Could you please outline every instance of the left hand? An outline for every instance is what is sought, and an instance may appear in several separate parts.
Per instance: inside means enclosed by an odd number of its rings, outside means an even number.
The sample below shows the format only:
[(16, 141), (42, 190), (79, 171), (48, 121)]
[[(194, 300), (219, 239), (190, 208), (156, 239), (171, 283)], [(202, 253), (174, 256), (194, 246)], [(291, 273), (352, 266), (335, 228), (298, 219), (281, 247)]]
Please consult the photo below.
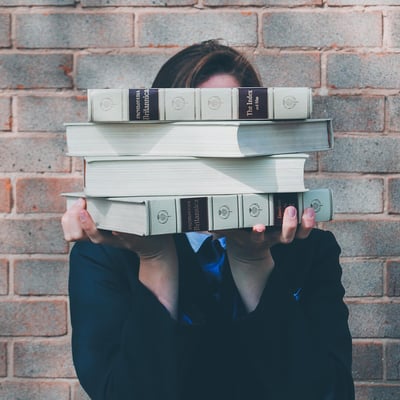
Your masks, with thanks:
[(302, 215), (301, 223), (299, 225), (296, 207), (290, 206), (285, 209), (282, 226), (281, 228), (274, 227), (270, 227), (260, 224), (254, 225), (251, 231), (244, 229), (223, 231), (218, 233), (225, 235), (227, 239), (227, 244), (228, 254), (232, 257), (248, 262), (265, 257), (269, 258), (270, 248), (279, 243), (288, 244), (292, 242), (295, 238), (302, 239), (306, 239), (315, 225), (315, 212), (313, 208), (307, 208)]

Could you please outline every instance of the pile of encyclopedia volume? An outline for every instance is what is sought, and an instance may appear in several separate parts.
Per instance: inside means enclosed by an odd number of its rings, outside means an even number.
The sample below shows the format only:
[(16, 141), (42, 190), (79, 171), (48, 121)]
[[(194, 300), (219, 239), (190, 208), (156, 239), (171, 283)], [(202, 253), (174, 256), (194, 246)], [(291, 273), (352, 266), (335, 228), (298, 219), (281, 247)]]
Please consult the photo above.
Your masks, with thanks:
[(281, 225), (284, 208), (293, 204), (298, 210), (299, 219), (305, 207), (314, 207), (317, 221), (329, 221), (332, 217), (332, 194), (328, 188), (309, 189), (305, 186), (304, 175), (305, 163), (310, 152), (327, 151), (333, 148), (332, 119), (312, 119), (312, 93), (310, 88), (296, 87), (253, 88), (113, 89), (88, 89), (88, 122), (65, 123), (68, 155), (84, 159), (84, 184), (81, 193), (65, 193), (68, 208), (78, 197), (85, 197), (88, 210), (99, 229), (146, 235), (245, 228), (260, 224)]

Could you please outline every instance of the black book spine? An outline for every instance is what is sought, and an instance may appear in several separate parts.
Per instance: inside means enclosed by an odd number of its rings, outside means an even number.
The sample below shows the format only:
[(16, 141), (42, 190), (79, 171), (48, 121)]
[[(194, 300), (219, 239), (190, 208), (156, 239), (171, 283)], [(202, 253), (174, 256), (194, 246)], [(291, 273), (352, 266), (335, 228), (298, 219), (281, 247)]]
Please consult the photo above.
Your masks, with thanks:
[(195, 198), (184, 198), (180, 199), (181, 217), (181, 224), (182, 232), (197, 231), (207, 231), (209, 228), (209, 221), (208, 216), (209, 212), (208, 207), (208, 201), (207, 197), (197, 197)]
[(238, 101), (239, 109), (238, 111), (239, 119), (265, 119), (269, 118), (268, 113), (268, 88), (246, 88), (242, 87), (238, 89)]
[(155, 88), (146, 88), (144, 89), (129, 89), (129, 121), (135, 121), (158, 120), (160, 119), (159, 104), (159, 90)]

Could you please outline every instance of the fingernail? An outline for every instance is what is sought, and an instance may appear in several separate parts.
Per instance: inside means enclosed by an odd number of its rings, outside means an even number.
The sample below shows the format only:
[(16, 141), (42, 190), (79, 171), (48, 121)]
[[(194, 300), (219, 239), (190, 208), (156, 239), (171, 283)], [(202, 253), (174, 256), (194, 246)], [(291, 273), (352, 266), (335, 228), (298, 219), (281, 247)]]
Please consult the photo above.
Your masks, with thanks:
[(289, 217), (293, 218), (296, 217), (297, 211), (296, 213), (296, 208), (291, 206), (289, 207), (288, 208), (288, 213)]
[(258, 225), (253, 226), (253, 232), (261, 233), (265, 231), (265, 226), (261, 224), (256, 224)]
[(312, 208), (308, 208), (304, 211), (306, 212), (306, 216), (309, 218), (314, 218), (315, 216), (315, 212), (314, 208), (310, 207)]
[(79, 198), (75, 201), (75, 205), (81, 207), (83, 207), (84, 203), (84, 202), (83, 198)]

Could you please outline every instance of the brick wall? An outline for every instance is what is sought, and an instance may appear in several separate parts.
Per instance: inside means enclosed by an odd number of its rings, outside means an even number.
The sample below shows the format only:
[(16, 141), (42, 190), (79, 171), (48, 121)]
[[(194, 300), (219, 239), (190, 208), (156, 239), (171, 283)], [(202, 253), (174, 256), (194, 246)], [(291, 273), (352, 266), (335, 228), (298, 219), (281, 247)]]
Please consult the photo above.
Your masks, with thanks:
[(357, 400), (394, 400), (400, 398), (400, 243), (400, 10), (398, 0), (149, 0), (0, 0), (0, 372), (0, 398), (7, 400), (87, 400), (75, 377), (70, 355), (67, 286), (67, 264), (68, 246), (63, 240), (60, 219), (65, 206), (59, 192), (79, 190), (81, 182), (81, 163), (65, 156), (66, 148), (63, 121), (84, 121), (86, 116), (85, 89), (92, 87), (128, 87), (149, 85), (162, 62), (179, 49), (196, 41), (218, 37), (247, 52), (259, 69), (266, 86), (310, 86), (314, 89), (315, 105), (314, 117), (333, 117), (336, 137), (335, 150), (312, 157), (306, 169), (309, 187), (330, 186), (334, 192), (336, 217), (326, 227), (335, 233), (342, 247), (343, 280), (351, 313), (350, 322), (354, 340), (354, 375), (357, 385)]

